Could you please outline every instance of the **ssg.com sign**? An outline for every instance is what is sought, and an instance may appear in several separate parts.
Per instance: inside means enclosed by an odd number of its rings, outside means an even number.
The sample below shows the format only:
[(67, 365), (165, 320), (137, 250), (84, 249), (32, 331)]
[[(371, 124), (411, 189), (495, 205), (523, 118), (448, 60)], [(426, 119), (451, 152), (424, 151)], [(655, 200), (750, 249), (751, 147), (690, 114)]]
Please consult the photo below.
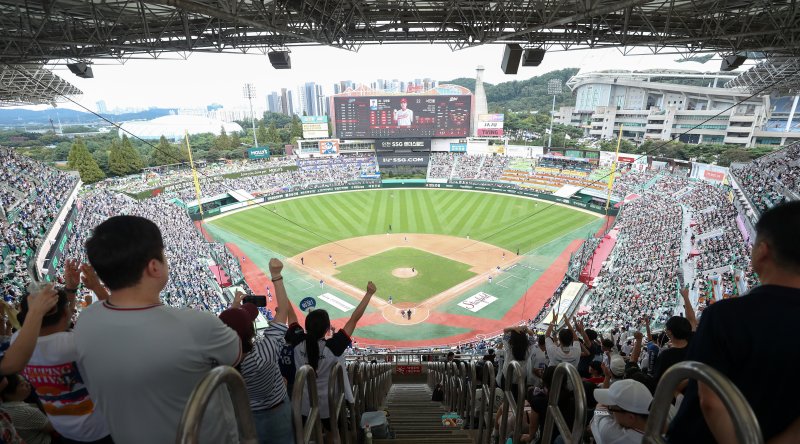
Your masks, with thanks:
[(265, 147), (266, 148), (256, 148), (248, 150), (248, 155), (249, 159), (258, 159), (269, 158), (270, 154), (269, 149)]
[(379, 165), (386, 166), (399, 166), (403, 165), (410, 166), (427, 166), (428, 162), (428, 156), (379, 156), (378, 159)]

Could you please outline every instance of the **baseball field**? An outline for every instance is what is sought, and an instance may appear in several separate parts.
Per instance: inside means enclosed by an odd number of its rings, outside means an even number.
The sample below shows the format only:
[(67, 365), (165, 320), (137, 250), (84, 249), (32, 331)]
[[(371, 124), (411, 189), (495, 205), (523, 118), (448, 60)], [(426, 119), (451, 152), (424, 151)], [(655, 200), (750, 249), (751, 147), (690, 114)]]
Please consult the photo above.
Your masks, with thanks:
[[(335, 193), (280, 201), (218, 217), (204, 223), (207, 235), (225, 244), (239, 256), (248, 285), (260, 294), (270, 287), (266, 262), (275, 255), (286, 263), (284, 274), (290, 298), (295, 304), (308, 295), (317, 299), (317, 308), (327, 308), (335, 325), (344, 323), (371, 279), (379, 289), (354, 336), (364, 343), (402, 346), (467, 341), (535, 313), (560, 281), (571, 249), (602, 226), (604, 219), (593, 213), (519, 197), (468, 191), (413, 189), (396, 189)], [(414, 315), (408, 320), (409, 308)]]

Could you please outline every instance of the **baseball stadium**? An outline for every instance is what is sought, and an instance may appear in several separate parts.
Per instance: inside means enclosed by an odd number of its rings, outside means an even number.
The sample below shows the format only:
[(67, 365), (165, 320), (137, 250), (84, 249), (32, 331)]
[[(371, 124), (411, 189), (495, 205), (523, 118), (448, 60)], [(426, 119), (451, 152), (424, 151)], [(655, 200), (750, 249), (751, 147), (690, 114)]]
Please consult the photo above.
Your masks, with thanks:
[[(800, 443), (800, 389), (793, 382), (799, 353), (790, 345), (800, 308), (800, 11), (793, 2), (557, 1), (532, 6), (522, 2), (367, 2), (74, 1), (0, 2), (0, 222), (0, 288), (3, 294), (3, 334), (0, 343), (0, 443), (365, 444)], [(215, 102), (201, 108), (127, 109), (109, 113), (104, 99), (92, 110), (77, 99), (83, 92), (61, 75), (68, 71), (84, 81), (107, 64), (142, 58), (187, 58), (195, 52), (251, 57), (256, 52), (275, 69), (292, 69), (292, 48), (323, 46), (357, 53), (364, 45), (447, 45), (453, 52), (496, 44), (504, 76), (541, 65), (549, 52), (618, 50), (627, 57), (636, 49), (701, 65), (721, 62), (719, 69), (562, 69), (521, 81), (484, 83), (484, 61), (463, 57), (470, 65), (453, 80), (338, 81), (329, 95), (315, 81), (271, 92), (264, 102), (251, 82), (241, 92), (250, 109), (228, 109)], [(222, 94), (228, 78), (203, 93)], [(327, 62), (316, 60), (314, 74), (321, 76)], [(162, 78), (190, 79), (172, 72), (158, 72)], [(113, 88), (139, 93), (118, 81)]]

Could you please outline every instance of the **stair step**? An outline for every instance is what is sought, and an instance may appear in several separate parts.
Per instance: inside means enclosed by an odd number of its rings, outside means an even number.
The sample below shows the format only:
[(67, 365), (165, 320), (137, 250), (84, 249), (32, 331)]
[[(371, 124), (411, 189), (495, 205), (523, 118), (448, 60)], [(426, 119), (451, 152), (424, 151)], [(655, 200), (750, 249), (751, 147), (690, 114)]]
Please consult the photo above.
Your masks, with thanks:
[(431, 401), (431, 392), (427, 384), (409, 384), (394, 384), (391, 389), (386, 401), (386, 408), (391, 429), (395, 435), (395, 439), (374, 439), (373, 444), (473, 444), (472, 438), (468, 431), (455, 428), (446, 428), (441, 425), (441, 417), (446, 411), (440, 402)]

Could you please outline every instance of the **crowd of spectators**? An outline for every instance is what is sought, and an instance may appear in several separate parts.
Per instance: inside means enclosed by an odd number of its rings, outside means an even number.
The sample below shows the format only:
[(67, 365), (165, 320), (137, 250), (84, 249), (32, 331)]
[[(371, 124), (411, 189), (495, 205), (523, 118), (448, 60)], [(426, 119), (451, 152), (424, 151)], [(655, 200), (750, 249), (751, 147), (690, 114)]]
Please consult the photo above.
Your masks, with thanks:
[(788, 146), (781, 150), (756, 159), (749, 163), (731, 168), (731, 172), (750, 199), (756, 210), (760, 213), (773, 206), (788, 201), (787, 190), (796, 194), (800, 194), (800, 142)]
[(461, 154), (435, 152), (431, 154), (429, 160), (430, 166), (429, 164), (428, 178), (435, 179), (449, 179), (455, 163), (457, 156), (461, 157)]
[(135, 215), (145, 217), (153, 221), (161, 230), (166, 243), (166, 253), (170, 260), (170, 279), (162, 294), (163, 302), (176, 307), (189, 307), (218, 313), (224, 308), (220, 293), (213, 283), (214, 278), (209, 267), (213, 263), (208, 244), (199, 233), (183, 209), (161, 197), (138, 201), (122, 194), (106, 191), (97, 191), (82, 196), (78, 204), (79, 212), (74, 224), (74, 231), (67, 244), (64, 253), (68, 257), (76, 258), (82, 262), (86, 262), (86, 254), (83, 246), (95, 227), (104, 220), (115, 215)]
[(78, 180), (77, 175), (63, 172), (15, 153), (9, 149), (0, 146), (0, 243), (0, 268), (3, 296), (18, 296), (29, 281), (28, 267), (36, 250), (62, 208), (68, 196), (74, 190)]

